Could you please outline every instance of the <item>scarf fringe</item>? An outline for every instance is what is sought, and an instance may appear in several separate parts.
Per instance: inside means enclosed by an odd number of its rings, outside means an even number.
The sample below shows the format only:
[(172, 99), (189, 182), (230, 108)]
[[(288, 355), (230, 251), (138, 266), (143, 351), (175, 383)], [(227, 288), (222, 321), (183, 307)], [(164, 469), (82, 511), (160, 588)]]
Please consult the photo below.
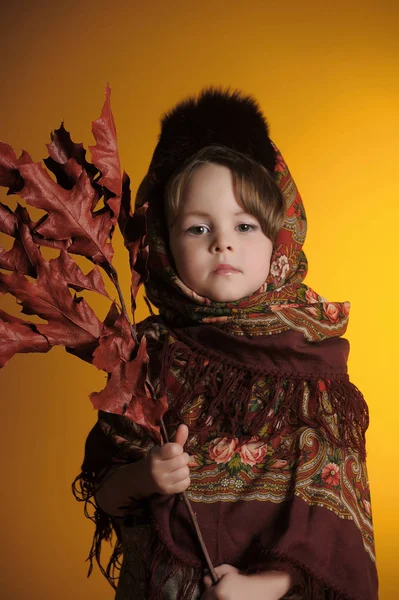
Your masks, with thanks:
[(346, 374), (290, 374), (274, 372), (266, 373), (258, 368), (241, 365), (224, 364), (206, 352), (188, 347), (180, 341), (172, 340), (168, 337), (163, 350), (160, 380), (161, 393), (166, 393), (169, 371), (173, 373), (175, 364), (182, 389), (173, 401), (167, 414), (169, 423), (174, 426), (181, 422), (186, 408), (193, 404), (194, 399), (203, 398), (200, 415), (195, 426), (190, 423), (190, 430), (200, 435), (200, 440), (205, 440), (211, 430), (217, 429), (221, 436), (236, 436), (242, 422), (250, 437), (259, 435), (259, 431), (267, 424), (267, 434), (272, 437), (279, 435), (285, 427), (308, 427), (321, 430), (331, 445), (347, 451), (354, 450), (364, 460), (366, 456), (365, 435), (369, 422), (368, 408), (362, 394)]
[(84, 502), (84, 515), (96, 525), (91, 548), (86, 561), (90, 561), (87, 576), (90, 577), (93, 569), (94, 558), (101, 572), (115, 591), (119, 577), (116, 573), (121, 571), (121, 557), (123, 553), (121, 542), (118, 536), (115, 542), (114, 548), (106, 568), (104, 568), (101, 562), (101, 549), (103, 540), (109, 542), (112, 546), (114, 542), (114, 530), (112, 517), (106, 513), (97, 505), (94, 495), (98, 485), (97, 479), (94, 474), (83, 470), (75, 479), (72, 484), (72, 492), (76, 500), (80, 502)]
[(181, 600), (191, 600), (193, 596), (195, 589), (201, 582), (203, 577), (203, 571), (202, 567), (190, 565), (182, 561), (173, 554), (171, 552), (155, 532), (154, 533), (151, 551), (151, 561), (149, 561), (148, 579), (149, 583), (148, 596), (148, 600), (163, 600), (165, 587), (168, 585), (173, 585), (175, 597)]
[(263, 565), (259, 563), (256, 569), (245, 570), (247, 574), (252, 574), (267, 571), (282, 571), (290, 573), (295, 583), (286, 595), (283, 596), (282, 600), (363, 600), (360, 598), (354, 598), (349, 596), (341, 590), (339, 590), (329, 582), (324, 581), (315, 574), (310, 572), (305, 566), (288, 556), (272, 550), (263, 553), (265, 561)]

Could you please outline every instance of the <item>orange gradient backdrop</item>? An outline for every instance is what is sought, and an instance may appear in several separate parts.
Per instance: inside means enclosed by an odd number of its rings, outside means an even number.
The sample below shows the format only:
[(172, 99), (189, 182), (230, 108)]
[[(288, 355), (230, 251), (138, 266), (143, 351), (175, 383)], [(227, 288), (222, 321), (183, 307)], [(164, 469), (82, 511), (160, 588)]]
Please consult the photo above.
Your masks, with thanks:
[[(352, 379), (364, 393), (370, 407), (371, 425), (368, 434), (369, 465), (382, 600), (396, 600), (399, 526), (398, 435), (399, 416), (396, 387), (397, 358), (398, 193), (397, 189), (399, 128), (397, 116), (399, 104), (397, 2), (339, 1), (333, 3), (253, 0), (249, 3), (228, 0), (124, 2), (118, 1), (55, 2), (19, 0), (2, 9), (0, 19), (1, 92), (0, 97), (0, 139), (12, 145), (19, 155), (23, 147), (38, 161), (45, 156), (50, 131), (64, 122), (75, 141), (92, 144), (91, 121), (100, 114), (106, 82), (110, 82), (122, 164), (131, 177), (133, 194), (146, 170), (158, 136), (160, 115), (180, 99), (210, 84), (236, 87), (257, 97), (270, 123), (272, 137), (284, 155), (305, 202), (310, 227), (305, 247), (310, 265), (307, 283), (329, 299), (352, 302), (351, 320), (347, 335), (351, 344), (350, 371)], [(56, 348), (48, 354), (16, 355), (0, 374), (2, 493), (1, 598), (10, 599), (112, 600), (114, 592), (96, 569), (90, 579), (85, 578), (93, 528), (69, 490), (82, 462), (86, 434), (97, 419), (87, 395), (105, 386), (105, 374)], [(121, 275), (123, 288), (128, 296), (129, 280), (128, 260), (120, 239), (116, 234), (116, 266)], [(0, 297), (1, 308), (18, 315), (19, 308), (9, 296)], [(103, 317), (108, 307), (93, 296), (86, 297)], [(14, 207), (16, 200), (0, 189), (0, 199)], [(141, 303), (139, 318), (147, 314)]]

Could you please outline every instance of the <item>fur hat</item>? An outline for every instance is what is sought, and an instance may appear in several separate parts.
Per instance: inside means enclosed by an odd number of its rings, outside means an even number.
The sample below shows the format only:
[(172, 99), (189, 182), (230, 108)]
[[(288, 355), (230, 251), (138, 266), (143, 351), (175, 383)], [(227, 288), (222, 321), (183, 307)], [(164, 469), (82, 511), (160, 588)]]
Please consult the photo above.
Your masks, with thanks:
[(276, 162), (276, 153), (269, 137), (268, 125), (255, 99), (251, 96), (245, 96), (239, 91), (222, 90), (210, 87), (203, 90), (197, 98), (191, 97), (180, 102), (162, 117), (159, 141), (155, 150), (149, 171), (151, 183), (163, 189), (172, 173), (178, 170), (199, 150), (210, 145), (222, 145), (246, 155), (260, 163), (273, 173)]

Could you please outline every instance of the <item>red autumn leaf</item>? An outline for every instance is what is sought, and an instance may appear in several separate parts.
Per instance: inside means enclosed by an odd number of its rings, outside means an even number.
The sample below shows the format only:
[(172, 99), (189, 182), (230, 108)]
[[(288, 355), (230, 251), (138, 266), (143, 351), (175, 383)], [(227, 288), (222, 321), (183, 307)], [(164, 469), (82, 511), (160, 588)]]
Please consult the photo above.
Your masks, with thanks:
[(147, 263), (149, 252), (148, 245), (139, 250), (135, 264), (132, 270), (131, 297), (132, 306), (134, 311), (136, 307), (136, 300), (139, 288), (148, 278), (148, 274)]
[(32, 160), (29, 154), (23, 150), (19, 159), (17, 158), (15, 153), (11, 146), (3, 142), (0, 142), (0, 186), (9, 187), (9, 193), (16, 193), (23, 187), (23, 181), (19, 173), (20, 166), (32, 162)]
[(139, 288), (148, 278), (147, 262), (148, 258), (148, 245), (146, 245), (146, 238), (147, 224), (146, 213), (148, 209), (148, 203), (136, 208), (133, 214), (131, 208), (130, 178), (125, 172), (123, 175), (123, 186), (121, 208), (118, 223), (124, 239), (124, 244), (129, 252), (129, 257), (132, 276), (131, 285), (131, 298), (133, 313), (136, 307), (136, 299)]
[(18, 220), (11, 209), (6, 205), (0, 202), (0, 232), (15, 237), (16, 232), (17, 230), (17, 226)]
[(125, 416), (143, 427), (156, 441), (160, 441), (160, 432), (159, 423), (161, 418), (165, 413), (168, 407), (166, 397), (159, 399), (152, 398), (147, 386), (148, 368), (149, 358), (147, 353), (145, 336), (143, 336), (139, 346), (136, 358), (128, 362), (122, 359), (113, 364), (106, 387), (100, 392), (91, 393), (90, 397), (95, 409)]
[(106, 86), (106, 97), (100, 117), (92, 123), (92, 132), (97, 144), (88, 147), (92, 155), (93, 165), (86, 160), (86, 151), (81, 143), (74, 143), (62, 122), (60, 128), (51, 133), (51, 143), (47, 145), (50, 157), (44, 160), (46, 166), (57, 176), (57, 181), (64, 189), (71, 189), (76, 183), (82, 171), (86, 171), (95, 189), (104, 192), (104, 199), (106, 204), (111, 210), (113, 214), (112, 220), (114, 225), (119, 215), (122, 186), (121, 170), (117, 144), (116, 129), (110, 105), (110, 87)]
[[(70, 134), (64, 127), (62, 122), (60, 128), (51, 133), (51, 143), (46, 145), (49, 152), (49, 157), (43, 160), (47, 168), (55, 174), (57, 178), (57, 183), (65, 189), (71, 189), (76, 183), (82, 171), (85, 170), (92, 182), (99, 172), (97, 168), (86, 160), (86, 151), (81, 143), (74, 143), (71, 138)], [(99, 190), (99, 185), (96, 189)]]
[(8, 360), (13, 357), (15, 353), (40, 352), (46, 352), (50, 350), (51, 346), (45, 336), (38, 333), (34, 324), (28, 323), (16, 317), (14, 317), (0, 310), (0, 368), (4, 367)]
[(0, 232), (5, 233), (15, 238), (13, 246), (10, 251), (6, 251), (4, 247), (0, 246), (0, 268), (8, 270), (14, 271), (35, 277), (35, 271), (31, 264), (29, 259), (20, 240), (19, 233), (19, 218), (22, 214), (21, 210), (25, 211), (25, 215), (23, 219), (28, 224), (31, 231), (34, 225), (30, 219), (27, 211), (18, 204), (15, 213), (6, 205), (0, 204)]
[(154, 398), (151, 396), (148, 384), (149, 358), (147, 351), (147, 341), (144, 334), (141, 339), (136, 358), (134, 362), (138, 364), (137, 375), (133, 389), (133, 397), (124, 414), (128, 418), (137, 423), (151, 432), (159, 431), (159, 424), (160, 420), (168, 409), (168, 405), (166, 396), (159, 398)]
[(104, 324), (104, 331), (99, 341), (99, 344), (93, 356), (93, 364), (99, 369), (110, 373), (119, 365), (120, 361), (128, 362), (132, 359), (132, 354), (135, 348), (135, 343), (132, 337), (131, 327), (123, 313), (119, 314), (115, 305), (113, 303)]
[(103, 106), (101, 115), (97, 120), (92, 123), (92, 131), (96, 141), (96, 146), (89, 146), (94, 165), (101, 171), (101, 177), (98, 182), (116, 196), (107, 202), (113, 212), (116, 221), (118, 218), (120, 207), (120, 200), (122, 192), (122, 181), (119, 155), (117, 145), (117, 140), (116, 129), (110, 105), (110, 98), (111, 90), (107, 84), (106, 91), (106, 99)]
[[(0, 233), (4, 233), (11, 236), (11, 237), (18, 238), (18, 219), (17, 215), (20, 205), (18, 204), (15, 213), (6, 205), (0, 203)], [(45, 217), (34, 223), (30, 218), (25, 221), (29, 226), (32, 236), (37, 245), (52, 247), (58, 249), (62, 248), (67, 249), (71, 243), (69, 239), (63, 242), (59, 242), (49, 239), (47, 239), (36, 233), (35, 229), (41, 224), (46, 217)]]
[(6, 251), (4, 247), (0, 246), (0, 268), (7, 270), (16, 271), (34, 277), (36, 272), (27, 255), (20, 238), (20, 225), (22, 221), (30, 222), (29, 216), (26, 210), (18, 204), (15, 214), (8, 206), (0, 204), (0, 231), (5, 233), (15, 238), (13, 246), (10, 251)]
[(58, 258), (48, 261), (44, 260), (31, 235), (27, 224), (21, 220), (19, 227), (22, 242), (25, 252), (37, 274), (37, 279), (32, 282), (21, 273), (13, 272), (8, 275), (0, 273), (0, 293), (11, 293), (19, 300), (23, 307), (22, 312), (26, 314), (35, 314), (48, 321), (48, 324), (36, 324), (37, 330), (46, 337), (51, 346), (56, 345), (62, 345), (73, 348), (82, 348), (93, 343), (93, 341), (100, 337), (103, 326), (92, 310), (83, 298), (73, 297), (69, 289), (68, 278), (75, 282), (80, 281), (75, 270), (68, 274), (68, 260), (63, 249)]
[(11, 250), (7, 251), (0, 245), (0, 268), (11, 271), (15, 271), (24, 274), (34, 277), (35, 275), (35, 271), (31, 264), (22, 244), (18, 239), (16, 239)]
[[(9, 214), (14, 218), (15, 227), (11, 234), (16, 238), (12, 249), (7, 252), (0, 245), (0, 268), (8, 270), (13, 270), (28, 275), (32, 277), (36, 277), (36, 271), (31, 262), (26, 252), (20, 236), (21, 224), (27, 225), (33, 240), (38, 243), (38, 236), (32, 235), (32, 230), (34, 225), (30, 218), (27, 210), (18, 204), (14, 215), (11, 210)], [(77, 291), (87, 290), (99, 293), (109, 298), (99, 267), (94, 267), (86, 276), (66, 252), (61, 252), (59, 258), (60, 267), (69, 286)]]
[[(35, 223), (31, 221), (26, 210), (18, 204), (15, 214), (7, 205), (0, 204), (0, 232), (8, 234), (16, 239), (10, 251), (6, 251), (4, 247), (0, 246), (0, 268), (25, 274), (34, 277), (35, 271), (32, 266), (19, 237), (18, 219), (19, 211), (24, 210), (25, 212), (24, 222), (28, 224), (33, 239), (38, 245), (55, 246), (59, 249), (60, 243), (55, 243), (51, 240), (47, 240), (38, 234), (34, 233)], [(98, 284), (99, 288), (93, 290), (106, 294), (102, 279)], [(61, 246), (67, 248), (70, 242), (66, 241)]]
[(131, 202), (130, 179), (128, 175), (124, 171), (123, 178), (123, 189), (122, 194), (121, 209), (118, 222), (124, 240), (124, 244), (129, 252), (130, 267), (134, 269), (139, 252), (145, 245), (145, 241), (147, 226), (146, 214), (148, 207), (148, 203), (135, 209), (133, 213), (131, 209)]
[(19, 194), (29, 204), (48, 212), (48, 217), (36, 228), (37, 232), (46, 238), (57, 240), (72, 240), (72, 244), (68, 248), (69, 252), (85, 256), (97, 264), (110, 263), (114, 252), (112, 246), (108, 241), (112, 225), (110, 211), (105, 208), (93, 213), (92, 206), (97, 193), (93, 188), (86, 172), (82, 171), (76, 184), (71, 190), (65, 190), (53, 181), (45, 169), (38, 163), (25, 164), (19, 169), (26, 183)]
[(85, 275), (67, 252), (61, 250), (58, 262), (58, 264), (68, 285), (76, 291), (83, 291), (83, 290), (95, 292), (109, 298), (101, 273), (98, 267), (94, 267), (90, 272)]

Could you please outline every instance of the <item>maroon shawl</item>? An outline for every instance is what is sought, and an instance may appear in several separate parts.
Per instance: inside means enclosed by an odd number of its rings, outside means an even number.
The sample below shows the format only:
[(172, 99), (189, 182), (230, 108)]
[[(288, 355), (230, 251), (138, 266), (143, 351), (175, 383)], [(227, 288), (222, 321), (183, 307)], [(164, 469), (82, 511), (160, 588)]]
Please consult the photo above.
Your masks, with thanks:
[[(368, 424), (367, 409), (361, 394), (348, 379), (346, 364), (349, 347), (347, 340), (336, 338), (310, 344), (297, 332), (286, 332), (279, 335), (231, 340), (230, 336), (216, 327), (205, 325), (168, 330), (155, 317), (146, 321), (146, 331), (154, 330), (156, 340), (151, 349), (159, 376), (155, 381), (158, 389), (167, 388), (170, 409), (165, 417), (169, 433), (173, 434), (180, 422), (186, 423), (191, 431), (186, 450), (191, 454), (191, 484), (188, 492), (214, 564), (231, 563), (247, 573), (272, 568), (289, 570), (298, 580), (296, 588), (299, 598), (361, 600), (376, 600), (377, 585), (368, 481), (365, 463), (364, 434)], [(171, 578), (179, 569), (191, 569), (193, 583), (203, 575), (201, 556), (184, 506), (179, 497), (154, 496), (145, 503), (149, 520), (153, 524), (154, 542), (148, 561), (149, 597), (158, 597), (168, 577), (155, 587), (154, 575), (162, 564)], [(142, 458), (154, 442), (123, 416), (99, 413), (99, 420), (87, 440), (85, 459), (80, 480), (85, 483), (83, 498), (89, 502), (106, 471), (118, 464)], [(120, 535), (117, 520), (107, 517), (98, 506), (96, 512), (97, 534), (91, 555), (99, 557), (99, 541), (109, 533), (112, 524)], [(138, 504), (132, 503), (126, 510), (125, 524), (134, 513)], [(183, 588), (178, 597), (185, 597)]]

